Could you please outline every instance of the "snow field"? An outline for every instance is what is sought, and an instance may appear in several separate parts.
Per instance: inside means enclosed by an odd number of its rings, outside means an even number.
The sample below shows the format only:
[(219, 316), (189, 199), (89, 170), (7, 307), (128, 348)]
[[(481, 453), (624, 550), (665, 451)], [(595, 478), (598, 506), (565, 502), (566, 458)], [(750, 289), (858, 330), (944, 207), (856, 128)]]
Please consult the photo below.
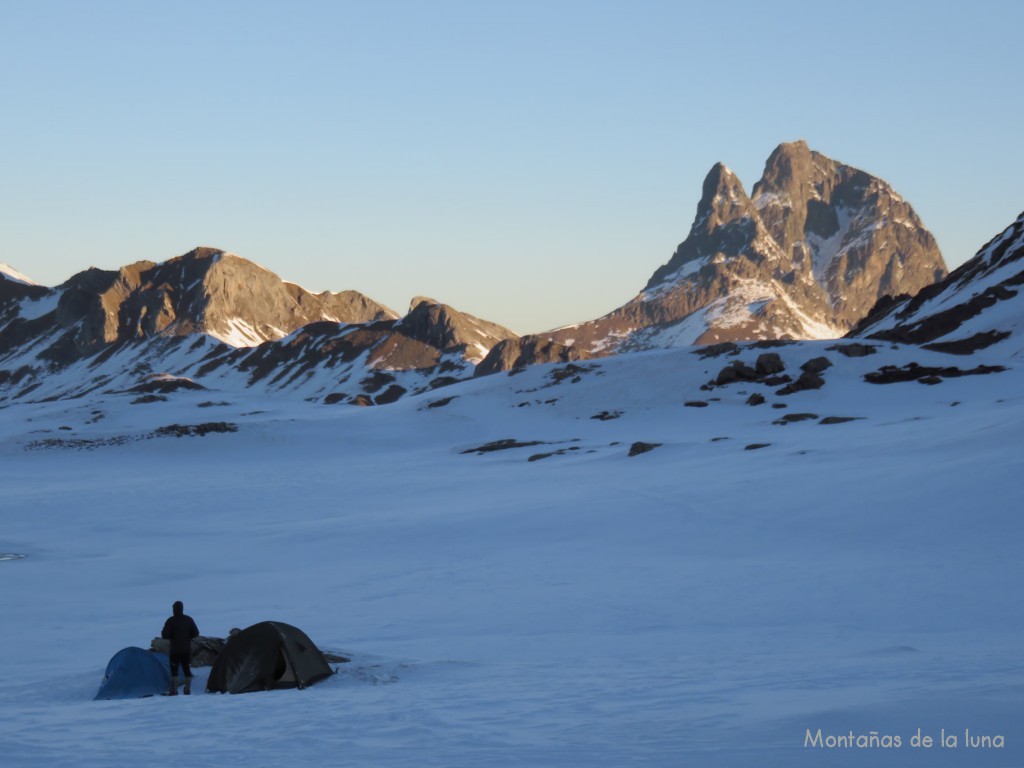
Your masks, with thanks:
[[(756, 384), (698, 390), (733, 358), (700, 359), (684, 349), (607, 359), (554, 386), (550, 366), (477, 380), (380, 408), (331, 407), (224, 393), (178, 393), (168, 402), (129, 407), (127, 395), (0, 409), (1, 550), (27, 556), (0, 564), (2, 607), (9, 627), (0, 661), (0, 735), (5, 765), (158, 765), (187, 756), (196, 765), (701, 765), (1017, 765), (1023, 760), (1018, 708), (1024, 677), (1021, 660), (1020, 445), (1024, 401), (1018, 372), (946, 380), (938, 386), (864, 384), (862, 373), (906, 359), (895, 349), (853, 361), (810, 342), (778, 349), (790, 370), (820, 353), (834, 360), (823, 389), (780, 398)], [(211, 636), (267, 618), (295, 623), (323, 648), (353, 656), (335, 677), (306, 691), (92, 703), (108, 657), (125, 645), (148, 645), (177, 598)], [(919, 726), (1004, 734), (1003, 750), (823, 750), (803, 747), (805, 730), (911, 733)], [(140, 440), (88, 450), (24, 448), (41, 437), (107, 438), (214, 419), (238, 423), (238, 433)], [(797, 411), (864, 418), (843, 424), (770, 423)], [(504, 437), (552, 443), (480, 454), (460, 452)], [(920, 364), (958, 364), (962, 359), (913, 350)], [(638, 439), (663, 445), (631, 459), (625, 451)], [(769, 405), (743, 404), (749, 391), (769, 392)], [(528, 456), (575, 446), (580, 449), (530, 462)], [(605, 409), (622, 411), (616, 420), (591, 419)], [(197, 410), (211, 398), (231, 405)], [(425, 404), (456, 394), (443, 408)]]

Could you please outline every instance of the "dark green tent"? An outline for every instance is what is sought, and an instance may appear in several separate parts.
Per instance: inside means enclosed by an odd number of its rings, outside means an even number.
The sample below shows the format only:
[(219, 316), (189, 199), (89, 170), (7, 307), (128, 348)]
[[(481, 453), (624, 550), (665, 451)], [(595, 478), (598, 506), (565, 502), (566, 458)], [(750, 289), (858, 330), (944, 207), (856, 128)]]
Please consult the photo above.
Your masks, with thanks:
[(214, 661), (207, 684), (207, 692), (239, 693), (287, 688), (305, 688), (331, 675), (333, 671), (320, 651), (304, 632), (293, 626), (280, 622), (267, 621), (256, 624), (231, 636)]

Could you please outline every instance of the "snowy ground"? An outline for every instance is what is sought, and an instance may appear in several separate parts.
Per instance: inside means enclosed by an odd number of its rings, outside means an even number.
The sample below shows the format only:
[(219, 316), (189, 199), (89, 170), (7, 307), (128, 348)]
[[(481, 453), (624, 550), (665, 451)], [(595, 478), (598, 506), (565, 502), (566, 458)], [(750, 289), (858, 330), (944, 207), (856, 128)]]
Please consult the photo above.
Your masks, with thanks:
[[(0, 562), (0, 608), (5, 618), (0, 673), (0, 761), (4, 766), (311, 765), (406, 766), (1024, 766), (1024, 562), (1021, 558), (1024, 378), (1012, 360), (968, 359), (904, 349), (851, 360), (806, 342), (779, 350), (791, 370), (819, 353), (834, 360), (823, 389), (782, 398), (758, 383), (699, 391), (730, 359), (700, 359), (687, 349), (625, 355), (556, 384), (550, 366), (478, 380), (384, 407), (362, 409), (207, 392), (173, 394), (169, 402), (131, 405), (132, 395), (0, 408), (0, 552), (26, 556)], [(334, 678), (304, 691), (92, 702), (108, 659), (124, 645), (148, 646), (177, 598), (210, 636), (270, 618), (299, 625), (323, 648), (353, 656)], [(1006, 373), (949, 379), (938, 385), (863, 383), (862, 373), (909, 360), (938, 365), (1010, 364)], [(159, 426), (215, 421), (237, 423), (237, 433), (143, 439)], [(820, 728), (823, 736), (900, 736), (901, 748), (804, 746)], [(551, 443), (479, 454), (460, 452), (502, 438)], [(965, 732), (1003, 739), (1003, 748), (970, 748)], [(30, 446), (46, 439), (105, 441), (83, 448)], [(781, 426), (771, 421), (798, 411), (820, 418)], [(626, 456), (635, 440), (663, 444), (647, 454)], [(931, 749), (910, 745), (917, 729), (935, 740)], [(743, 404), (753, 390), (767, 394), (765, 406)], [(939, 746), (941, 730), (957, 736), (957, 748)], [(826, 427), (824, 416), (863, 417)]]

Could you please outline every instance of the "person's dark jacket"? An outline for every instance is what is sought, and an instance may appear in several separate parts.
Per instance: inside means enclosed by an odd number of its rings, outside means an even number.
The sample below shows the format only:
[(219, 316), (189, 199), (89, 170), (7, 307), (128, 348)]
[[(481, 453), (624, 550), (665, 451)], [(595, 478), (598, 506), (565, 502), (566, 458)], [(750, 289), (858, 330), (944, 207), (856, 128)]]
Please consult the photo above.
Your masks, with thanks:
[(162, 638), (170, 640), (169, 652), (174, 655), (191, 656), (191, 640), (199, 635), (198, 629), (193, 619), (175, 605), (173, 615), (166, 621), (161, 634)]

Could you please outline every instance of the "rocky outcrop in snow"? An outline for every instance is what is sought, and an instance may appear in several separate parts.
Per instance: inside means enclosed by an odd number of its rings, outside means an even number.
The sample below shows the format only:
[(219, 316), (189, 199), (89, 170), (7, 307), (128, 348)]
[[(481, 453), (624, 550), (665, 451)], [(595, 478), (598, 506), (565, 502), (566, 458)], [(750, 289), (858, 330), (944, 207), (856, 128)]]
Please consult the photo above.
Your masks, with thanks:
[(912, 297), (906, 295), (880, 301), (868, 317), (850, 332), (850, 336), (924, 345), (938, 351), (967, 354), (1003, 343), (1014, 345), (1016, 354), (1024, 353), (1021, 338), (1024, 333), (1024, 299), (1019, 295), (1024, 282), (1024, 212), (1013, 224), (983, 247), (975, 256), (939, 282), (925, 288)]

